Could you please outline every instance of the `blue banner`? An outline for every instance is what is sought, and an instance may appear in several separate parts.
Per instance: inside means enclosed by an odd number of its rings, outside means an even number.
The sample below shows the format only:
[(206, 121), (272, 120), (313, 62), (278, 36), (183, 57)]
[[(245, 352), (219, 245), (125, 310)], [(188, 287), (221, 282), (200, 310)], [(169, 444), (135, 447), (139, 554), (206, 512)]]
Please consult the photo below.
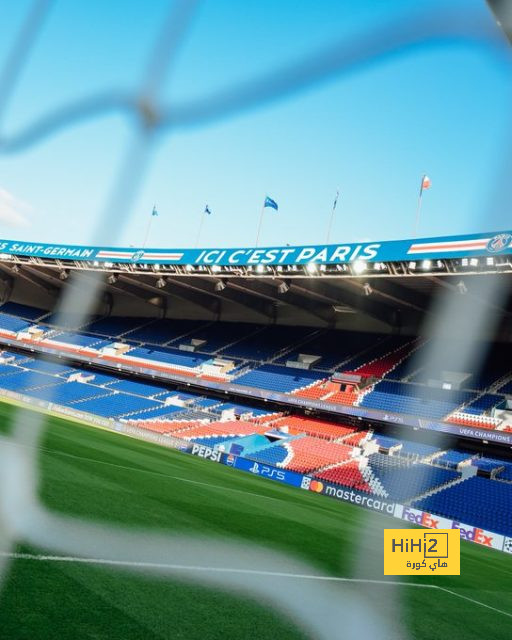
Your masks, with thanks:
[(247, 459), (231, 454), (222, 454), (221, 463), (234, 468), (251, 473), (255, 475), (297, 487), (301, 487), (303, 482), (304, 475), (295, 472), (275, 467), (262, 463)]
[(257, 247), (235, 248), (173, 249), (101, 247), (35, 243), (7, 240), (0, 240), (0, 254), (37, 257), (48, 259), (73, 260), (102, 263), (134, 263), (190, 265), (201, 266), (302, 265), (310, 263), (325, 264), (341, 264), (361, 260), (369, 262), (412, 261), (418, 259), (442, 259), (487, 256), (512, 253), (512, 232), (485, 232), (469, 235), (377, 242), (256, 248)]

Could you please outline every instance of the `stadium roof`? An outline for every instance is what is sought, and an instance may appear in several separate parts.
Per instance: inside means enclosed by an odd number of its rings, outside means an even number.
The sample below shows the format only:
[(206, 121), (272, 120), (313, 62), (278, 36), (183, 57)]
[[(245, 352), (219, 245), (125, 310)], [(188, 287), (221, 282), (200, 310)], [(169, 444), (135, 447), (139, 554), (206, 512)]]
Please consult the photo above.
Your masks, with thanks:
[(233, 309), (246, 321), (273, 321), (336, 325), (344, 314), (359, 314), (393, 327), (417, 326), (429, 312), (434, 298), (443, 291), (474, 297), (476, 302), (484, 303), (475, 284), (484, 275), (493, 275), (503, 283), (504, 298), (490, 310), (502, 317), (508, 317), (512, 310), (508, 277), (512, 272), (512, 232), (498, 232), (438, 238), (316, 246), (215, 249), (152, 249), (97, 247), (27, 243), (19, 241), (0, 241), (0, 278), (4, 285), (3, 299), (8, 299), (15, 284), (42, 290), (56, 300), (62, 288), (73, 281), (68, 276), (79, 270), (85, 278), (100, 273), (111, 306), (114, 298), (128, 298), (147, 310), (139, 315), (165, 315), (168, 309), (185, 302), (199, 314), (212, 318), (233, 318)]

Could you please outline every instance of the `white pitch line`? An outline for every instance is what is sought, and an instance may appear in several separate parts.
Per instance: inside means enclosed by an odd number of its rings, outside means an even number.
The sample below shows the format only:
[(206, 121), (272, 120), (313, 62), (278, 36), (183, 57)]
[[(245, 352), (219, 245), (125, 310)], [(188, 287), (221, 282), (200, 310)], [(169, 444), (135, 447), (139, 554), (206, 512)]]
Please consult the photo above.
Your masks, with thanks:
[(253, 575), (323, 581), (367, 583), (412, 586), (423, 588), (437, 588), (436, 585), (361, 578), (351, 578), (335, 576), (325, 576), (314, 574), (303, 574), (244, 568), (219, 567), (150, 562), (141, 561), (119, 560), (53, 555), (46, 555), (11, 552), (0, 552), (0, 556), (16, 559), (27, 560), (57, 562), (90, 564), (139, 568), (152, 568), (199, 572), (234, 573)]
[(42, 447), (35, 447), (20, 443), (13, 440), (5, 439), (0, 444), (6, 444), (11, 446), (28, 448), (47, 453), (54, 454), (58, 456), (71, 458), (92, 463), (121, 469), (178, 481), (191, 484), (217, 489), (221, 489), (228, 492), (239, 493), (274, 501), (282, 502), (284, 498), (275, 497), (222, 485), (213, 484), (179, 476), (172, 475), (157, 471), (130, 466), (78, 455)]
[(351, 578), (335, 576), (325, 576), (313, 574), (301, 574), (261, 570), (223, 567), (214, 567), (138, 561), (87, 558), (68, 556), (44, 555), (10, 552), (0, 552), (0, 557), (7, 557), (12, 559), (54, 562), (75, 563), (104, 566), (114, 566), (147, 569), (165, 569), (178, 571), (244, 574), (305, 580), (358, 583), (385, 585), (392, 585), (439, 590), (468, 601), (498, 613), (512, 618), (512, 614), (477, 600), (438, 585), (398, 581), (358, 578)]

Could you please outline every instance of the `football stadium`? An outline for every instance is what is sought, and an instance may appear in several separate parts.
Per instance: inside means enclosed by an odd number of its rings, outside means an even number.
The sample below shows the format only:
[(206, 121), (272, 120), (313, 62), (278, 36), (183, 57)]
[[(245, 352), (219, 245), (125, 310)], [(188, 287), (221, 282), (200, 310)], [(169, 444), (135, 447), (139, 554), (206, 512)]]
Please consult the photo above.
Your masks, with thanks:
[[(195, 2), (176, 2), (152, 16), (164, 28), (141, 90), (134, 98), (110, 93), (54, 110), (12, 136), (0, 134), (4, 178), (0, 171), (0, 371), (0, 626), (3, 639), (235, 639), (471, 640), (511, 638), (512, 628), (512, 237), (505, 195), (498, 204), (505, 217), (488, 213), (468, 223), (466, 212), (452, 222), (440, 199), (441, 219), (427, 227), (431, 195), (442, 180), (413, 165), (417, 181), (414, 234), (395, 229), (389, 219), (344, 213), (344, 185), (328, 208), (326, 238), (309, 231), (321, 215), (290, 210), (281, 191), (261, 198), (255, 241), (243, 230), (237, 243), (233, 232), (240, 211), (213, 227), (220, 206), (200, 205), (199, 218), (183, 213), (166, 220), (165, 205), (156, 204), (145, 213), (134, 244), (123, 233), (145, 172), (140, 160), (164, 128), (230, 116), (252, 104), (261, 105), (330, 74), (356, 71), (385, 57), (445, 41), (481, 46), (509, 75), (511, 68), (508, 3), (472, 1), (467, 13), (456, 0), (412, 11), (397, 4), (356, 19), (353, 49), (345, 32), (337, 49), (234, 93), (221, 94), (206, 105), (166, 111), (156, 97), (164, 60), (171, 59), (194, 19)], [(136, 142), (102, 215), (90, 222), (86, 182), (75, 184), (77, 146), (61, 132), (110, 108), (132, 110), (140, 120)], [(45, 210), (59, 184), (38, 185), (42, 219), (31, 228), (10, 229), (11, 221), (31, 216), (31, 208), (2, 187), (18, 175), (36, 178), (46, 162), (32, 150), (58, 136), (59, 172), (81, 202), (61, 218)], [(0, 117), (22, 73), (52, 3), (37, 1), (12, 18), (13, 37), (0, 78)], [(183, 159), (180, 208), (188, 212), (187, 195), (214, 180), (218, 193), (226, 190), (221, 159), (207, 177), (193, 167), (192, 155)], [(386, 533), (394, 530), (393, 546), (424, 541), (422, 563), (407, 555), (407, 569), (388, 571)], [(446, 536), (446, 555), (427, 555), (427, 536)], [(149, 30), (145, 11), (127, 15), (126, 22)], [(248, 9), (249, 32), (268, 16)], [(289, 27), (307, 31), (310, 7)], [(368, 42), (357, 30), (374, 19), (376, 31)], [(150, 174), (151, 189), (171, 189), (166, 175), (161, 184)], [(287, 215), (286, 237), (270, 222)], [(339, 3), (340, 21), (358, 12)], [(103, 8), (106, 28), (119, 14)], [(105, 169), (100, 158), (93, 180), (100, 182)], [(195, 145), (211, 144), (199, 130)], [(289, 15), (282, 5), (275, 14), (284, 21)], [(299, 185), (299, 173), (287, 177)]]

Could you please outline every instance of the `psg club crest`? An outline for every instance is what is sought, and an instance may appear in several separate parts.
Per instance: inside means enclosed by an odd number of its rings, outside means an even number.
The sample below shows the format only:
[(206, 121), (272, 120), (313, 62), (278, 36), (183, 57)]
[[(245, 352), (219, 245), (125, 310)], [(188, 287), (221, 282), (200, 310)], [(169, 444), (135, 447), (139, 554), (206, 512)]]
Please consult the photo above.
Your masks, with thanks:
[(133, 254), (133, 255), (131, 259), (134, 262), (136, 262), (142, 259), (144, 255), (144, 251), (142, 250), (140, 250)]
[(512, 241), (512, 235), (508, 233), (503, 233), (497, 235), (490, 239), (487, 245), (487, 250), (492, 253), (498, 253), (504, 250), (509, 247)]

